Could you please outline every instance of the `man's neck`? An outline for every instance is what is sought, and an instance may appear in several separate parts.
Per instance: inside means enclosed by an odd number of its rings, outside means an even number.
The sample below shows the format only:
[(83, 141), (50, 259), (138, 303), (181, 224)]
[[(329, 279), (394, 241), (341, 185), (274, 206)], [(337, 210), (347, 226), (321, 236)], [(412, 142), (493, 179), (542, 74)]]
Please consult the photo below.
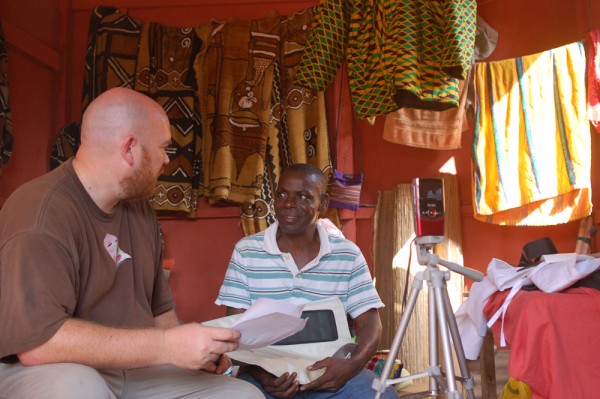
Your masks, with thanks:
[(111, 213), (119, 202), (119, 200), (110, 195), (106, 185), (101, 184), (101, 182), (97, 177), (103, 175), (86, 167), (85, 163), (80, 161), (76, 157), (72, 163), (73, 168), (78, 178), (84, 187), (86, 191), (95, 204), (103, 211), (107, 213)]
[(302, 234), (296, 235), (288, 235), (284, 233), (279, 229), (277, 233), (277, 244), (280, 250), (280, 251), (291, 254), (294, 259), (298, 269), (302, 269), (306, 264), (312, 260), (318, 255), (320, 248), (320, 238), (317, 227), (315, 225), (314, 228)]

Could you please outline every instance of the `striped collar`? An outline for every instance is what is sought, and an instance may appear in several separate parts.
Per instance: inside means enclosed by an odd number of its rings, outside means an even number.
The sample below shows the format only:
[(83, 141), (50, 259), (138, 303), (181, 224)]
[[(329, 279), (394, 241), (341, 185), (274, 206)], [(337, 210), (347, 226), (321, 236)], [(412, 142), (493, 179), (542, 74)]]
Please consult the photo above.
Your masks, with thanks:
[[(266, 252), (272, 255), (280, 255), (284, 254), (279, 248), (277, 244), (276, 237), (279, 226), (278, 221), (275, 221), (271, 226), (266, 229), (264, 233), (264, 238), (265, 236), (263, 247)], [(332, 251), (327, 232), (317, 222), (317, 230), (319, 235), (320, 241), (320, 249), (318, 254), (315, 259), (318, 260)]]

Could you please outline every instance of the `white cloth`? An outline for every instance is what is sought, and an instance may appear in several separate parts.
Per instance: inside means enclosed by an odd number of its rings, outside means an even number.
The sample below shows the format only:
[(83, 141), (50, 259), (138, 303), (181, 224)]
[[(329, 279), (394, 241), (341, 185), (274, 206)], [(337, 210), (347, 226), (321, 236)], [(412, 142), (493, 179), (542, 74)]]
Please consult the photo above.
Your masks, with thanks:
[[(488, 266), (487, 275), (481, 282), (475, 282), (472, 286), (468, 297), (455, 312), (457, 322), (465, 353), (467, 359), (474, 360), (478, 357), (488, 325), (493, 325), (502, 315), (502, 320), (512, 299), (522, 286), (533, 284), (543, 292), (556, 292), (566, 288), (600, 268), (600, 259), (585, 255), (567, 254), (542, 255), (542, 262), (536, 266), (523, 268), (512, 266), (501, 260), (494, 258)], [(512, 290), (505, 302), (493, 317), (488, 321), (482, 312), (490, 296), (498, 291), (503, 291), (510, 288)]]

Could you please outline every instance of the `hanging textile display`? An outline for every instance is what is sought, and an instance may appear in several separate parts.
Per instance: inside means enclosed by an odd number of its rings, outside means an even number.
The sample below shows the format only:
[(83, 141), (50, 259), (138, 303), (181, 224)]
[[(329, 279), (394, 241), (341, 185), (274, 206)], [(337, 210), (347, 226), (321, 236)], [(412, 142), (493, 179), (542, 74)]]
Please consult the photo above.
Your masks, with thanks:
[(172, 141), (168, 148), (170, 161), (163, 169), (151, 201), (153, 208), (160, 213), (167, 212), (181, 212), (188, 216), (195, 216), (199, 197), (202, 189), (202, 164), (201, 155), (202, 131), (197, 88), (193, 67), (194, 60), (199, 51), (201, 43), (193, 28), (169, 28), (156, 23), (143, 24), (136, 66), (135, 90), (150, 97), (160, 104), (166, 112), (169, 119)]
[(562, 223), (588, 216), (591, 211), (590, 167), (591, 157), (590, 131), (586, 111), (585, 65), (586, 61), (582, 42), (577, 42), (552, 50), (513, 59), (476, 64), (476, 84), (478, 103), (472, 155), (473, 175), (473, 199), (475, 218), (485, 222), (506, 225), (549, 225)]
[(103, 92), (114, 87), (134, 88), (135, 70), (142, 26), (141, 22), (121, 13), (114, 7), (98, 6), (92, 11), (88, 35), (88, 45), (86, 54), (83, 91), (82, 110), (85, 110), (90, 102)]
[(282, 169), (294, 163), (306, 162), (314, 165), (329, 175), (331, 171), (326, 122), (324, 93), (301, 88), (292, 84), (313, 13), (312, 8), (285, 17), (274, 15), (261, 19), (248, 21), (230, 20), (224, 22), (214, 21), (210, 24), (197, 27), (197, 31), (204, 44), (195, 65), (200, 93), (204, 132), (203, 145), (204, 193), (211, 204), (232, 203), (242, 204), (242, 224), (246, 235), (262, 231), (274, 221), (273, 198), (275, 187)]
[[(196, 216), (198, 199), (202, 192), (202, 167), (201, 152), (202, 132), (197, 93), (196, 81), (193, 71), (193, 62), (200, 48), (200, 42), (193, 28), (168, 28), (155, 23), (144, 23), (119, 12), (116, 8), (97, 6), (91, 16), (86, 57), (82, 106), (84, 110), (91, 101), (103, 92), (114, 87), (127, 87), (151, 97), (163, 107), (169, 119), (172, 137), (172, 142), (168, 149), (170, 161), (159, 178), (151, 203), (154, 209), (161, 214), (174, 214), (190, 217)], [(78, 122), (61, 129), (51, 152), (51, 168), (55, 167), (76, 153), (79, 143)]]
[[(441, 150), (461, 148), (462, 133), (470, 128), (467, 116), (474, 116), (474, 94), (475, 90), (473, 64), (469, 69), (466, 80), (459, 80), (459, 107), (442, 111), (404, 107), (386, 115), (383, 133), (383, 137), (386, 141), (414, 147)], [(494, 51), (497, 43), (498, 33), (478, 15), (476, 21), (476, 32), (473, 56), (474, 61), (486, 58)]]
[(588, 118), (594, 127), (596, 132), (600, 133), (600, 30), (594, 30), (589, 32), (586, 39), (587, 45), (587, 74), (588, 78), (587, 82), (588, 86)]
[(54, 144), (51, 149), (50, 158), (50, 168), (51, 170), (58, 167), (64, 162), (75, 155), (80, 143), (81, 126), (79, 122), (73, 122), (65, 127), (60, 129)]
[(460, 100), (458, 108), (440, 111), (404, 107), (386, 115), (383, 134), (384, 140), (394, 143), (414, 147), (441, 150), (457, 149), (461, 147), (462, 132), (468, 129), (469, 125), (466, 115), (466, 102), (467, 80), (459, 82), (459, 96)]
[(383, 0), (321, 0), (308, 39), (307, 47), (298, 70), (297, 84), (315, 90), (323, 90), (330, 85), (344, 57), (347, 61), (353, 105), (358, 116), (362, 118), (386, 114), (406, 106), (417, 108), (437, 110), (456, 108), (459, 102), (458, 81), (466, 78), (466, 74), (472, 58), (476, 21), (476, 2), (472, 0), (460, 0), (440, 2), (405, 0), (401, 1)]
[(0, 23), (0, 161), (3, 165), (7, 163), (12, 154), (13, 142), (12, 115), (10, 105), (7, 60), (7, 54), (3, 30)]

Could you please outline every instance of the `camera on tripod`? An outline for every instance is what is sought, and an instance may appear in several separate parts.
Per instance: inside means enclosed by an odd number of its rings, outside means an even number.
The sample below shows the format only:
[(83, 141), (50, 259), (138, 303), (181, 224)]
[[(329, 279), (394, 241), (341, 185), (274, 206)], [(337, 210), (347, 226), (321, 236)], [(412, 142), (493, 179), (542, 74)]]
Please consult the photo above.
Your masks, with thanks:
[(416, 242), (419, 245), (433, 245), (444, 241), (444, 186), (442, 178), (415, 178), (412, 182), (412, 192), (414, 211)]

